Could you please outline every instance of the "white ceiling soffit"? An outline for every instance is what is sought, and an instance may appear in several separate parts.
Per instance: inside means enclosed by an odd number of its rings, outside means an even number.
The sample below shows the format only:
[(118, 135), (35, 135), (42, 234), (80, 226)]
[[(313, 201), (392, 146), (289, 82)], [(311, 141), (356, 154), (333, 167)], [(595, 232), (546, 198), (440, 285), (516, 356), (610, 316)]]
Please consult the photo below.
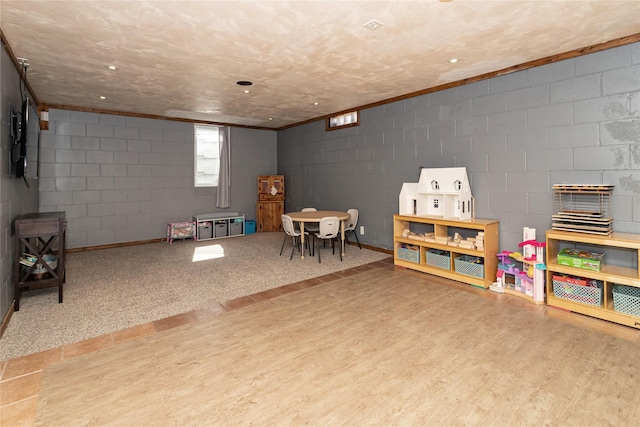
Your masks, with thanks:
[[(0, 27), (16, 57), (29, 59), (28, 80), (39, 101), (48, 104), (272, 128), (278, 128), (522, 64), (530, 61), (640, 33), (640, 1), (552, 1), (479, 0), (365, 1), (70, 1), (1, 0)], [(235, 83), (243, 79), (254, 83), (244, 88)], [(382, 25), (369, 26), (364, 25), (374, 20)], [(118, 66), (117, 72), (106, 68), (111, 64)], [(448, 61), (452, 58), (460, 58), (454, 65)]]

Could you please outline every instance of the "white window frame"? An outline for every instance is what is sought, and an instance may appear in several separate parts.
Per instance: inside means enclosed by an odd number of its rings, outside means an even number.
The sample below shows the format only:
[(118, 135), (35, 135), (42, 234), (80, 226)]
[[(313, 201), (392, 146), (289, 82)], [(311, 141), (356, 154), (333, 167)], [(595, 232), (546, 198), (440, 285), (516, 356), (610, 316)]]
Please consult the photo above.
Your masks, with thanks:
[(222, 131), (222, 127), (202, 124), (194, 124), (194, 187), (218, 187), (220, 159), (220, 135)]

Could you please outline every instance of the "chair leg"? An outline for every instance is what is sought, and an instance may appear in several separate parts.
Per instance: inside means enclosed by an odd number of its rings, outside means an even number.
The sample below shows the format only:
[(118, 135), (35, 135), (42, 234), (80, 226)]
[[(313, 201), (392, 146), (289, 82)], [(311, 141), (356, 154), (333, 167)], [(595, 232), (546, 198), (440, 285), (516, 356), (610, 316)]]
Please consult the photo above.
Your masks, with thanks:
[(295, 235), (293, 238), (292, 236), (292, 249), (290, 257), (290, 260), (292, 260), (295, 249), (298, 246)]
[(282, 255), (283, 251), (287, 238), (288, 237), (286, 233), (285, 233), (282, 245), (281, 247), (280, 256)]
[(355, 230), (352, 230), (354, 234), (354, 235), (356, 238), (356, 240), (360, 249), (362, 249), (362, 248), (359, 241), (357, 234)]

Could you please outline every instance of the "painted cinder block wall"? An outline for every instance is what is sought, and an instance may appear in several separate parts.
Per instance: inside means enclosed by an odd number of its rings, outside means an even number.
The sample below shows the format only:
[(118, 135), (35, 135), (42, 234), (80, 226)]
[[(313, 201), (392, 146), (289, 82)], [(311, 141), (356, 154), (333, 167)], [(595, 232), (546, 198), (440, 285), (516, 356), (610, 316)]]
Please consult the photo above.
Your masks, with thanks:
[(25, 213), (38, 211), (38, 198), (39, 180), (28, 179), (29, 187), (25, 186), (24, 179), (14, 177), (11, 159), (12, 142), (10, 138), (10, 125), (11, 109), (19, 109), (22, 101), (19, 83), (19, 75), (4, 46), (0, 50), (0, 138), (2, 150), (0, 150), (1, 175), (0, 180), (0, 276), (3, 280), (0, 284), (0, 322), (5, 316), (13, 300), (13, 250), (14, 246), (13, 219)]
[(403, 182), (418, 182), (420, 167), (466, 167), (475, 199), (475, 210), (477, 218), (497, 218), (500, 222), (500, 249), (517, 250), (524, 226), (537, 228), (539, 241), (544, 239), (544, 231), (550, 227), (553, 210), (552, 184), (561, 183), (584, 184), (615, 184), (611, 205), (615, 231), (640, 233), (640, 43), (635, 43), (412, 98), (360, 111), (360, 126), (327, 132), (322, 120), (283, 130), (278, 133), (278, 171), (286, 176), (286, 210), (296, 210), (305, 206), (343, 210), (353, 207), (360, 209), (359, 225), (365, 225), (365, 233), (359, 240), (371, 246), (393, 249), (392, 215), (398, 212), (398, 198)]
[(277, 173), (276, 132), (241, 128), (231, 128), (231, 172), (230, 209), (216, 208), (216, 188), (193, 188), (194, 158), (194, 124), (185, 122), (52, 109), (50, 113), (49, 131), (42, 131), (40, 151), (40, 177), (39, 212), (65, 211), (68, 223), (67, 244), (69, 248), (88, 247), (127, 242), (143, 241), (165, 237), (167, 222), (187, 221), (197, 214), (220, 212), (243, 212), (248, 219), (255, 219), (255, 205), (257, 198), (256, 176)]

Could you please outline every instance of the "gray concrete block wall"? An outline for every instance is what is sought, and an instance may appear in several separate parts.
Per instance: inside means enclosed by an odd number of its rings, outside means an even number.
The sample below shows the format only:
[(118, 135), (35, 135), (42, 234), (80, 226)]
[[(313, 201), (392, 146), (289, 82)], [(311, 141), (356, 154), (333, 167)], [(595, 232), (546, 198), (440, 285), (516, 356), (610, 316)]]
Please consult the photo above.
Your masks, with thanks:
[(197, 214), (228, 211), (245, 213), (248, 219), (255, 218), (256, 176), (262, 174), (273, 174), (277, 173), (276, 132), (234, 128), (231, 131), (231, 209), (216, 209), (216, 188), (193, 188), (193, 123), (52, 109), (50, 113), (49, 131), (42, 131), (41, 139), (39, 208), (41, 212), (54, 211), (65, 211), (68, 219), (67, 246), (71, 248), (96, 246), (126, 242), (151, 240), (165, 237), (167, 222), (184, 221)]
[(615, 184), (611, 208), (616, 231), (640, 233), (640, 44), (636, 43), (417, 97), (360, 111), (360, 126), (326, 133), (323, 122), (317, 121), (278, 132), (278, 170), (288, 178), (287, 210), (308, 206), (330, 209), (359, 208), (359, 224), (365, 226), (365, 234), (359, 238), (367, 244), (388, 249), (393, 248), (392, 217), (398, 210), (398, 196), (403, 182), (418, 182), (419, 167), (467, 167), (475, 200), (476, 217), (500, 220), (500, 249), (515, 250), (522, 237), (522, 227), (536, 227), (540, 240), (551, 225), (553, 210), (552, 184)]
[[(14, 299), (13, 271), (14, 267), (14, 241), (13, 222), (17, 217), (26, 213), (37, 212), (38, 208), (38, 199), (39, 179), (28, 178), (29, 188), (22, 178), (16, 178), (13, 173), (11, 159), (10, 122), (11, 108), (16, 109), (21, 105), (21, 96), (19, 74), (3, 44), (0, 50), (0, 128), (1, 140), (0, 161), (1, 165), (0, 186), (0, 319), (4, 319)], [(29, 146), (37, 141), (37, 134), (38, 124), (34, 114), (30, 114), (29, 129), (34, 131), (29, 133)]]

